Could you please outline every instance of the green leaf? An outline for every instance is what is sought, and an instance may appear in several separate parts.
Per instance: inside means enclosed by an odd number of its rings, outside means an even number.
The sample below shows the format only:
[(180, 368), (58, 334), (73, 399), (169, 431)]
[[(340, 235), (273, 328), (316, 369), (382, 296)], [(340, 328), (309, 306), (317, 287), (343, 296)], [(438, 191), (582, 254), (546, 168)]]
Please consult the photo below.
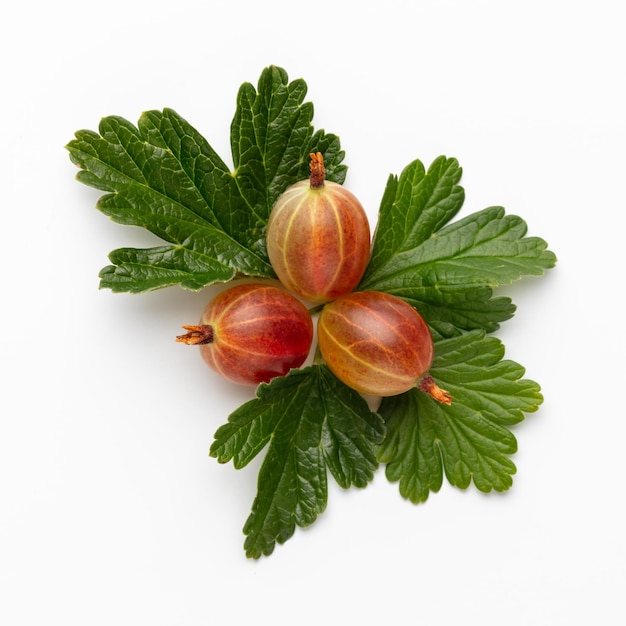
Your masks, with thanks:
[(434, 161), (427, 172), (420, 160), (415, 160), (404, 169), (399, 177), (390, 175), (383, 196), (373, 243), (372, 256), (366, 276), (376, 273), (377, 269), (383, 267), (392, 260), (395, 255), (416, 248), (456, 215), (462, 206), (464, 199), (464, 189), (458, 185), (462, 172), (457, 160), (441, 156)]
[(439, 156), (426, 172), (420, 161), (415, 161), (405, 168), (399, 178), (390, 176), (381, 203), (378, 226), (375, 233), (371, 261), (358, 289), (384, 291), (402, 297), (419, 309), (431, 325), (449, 336), (460, 330), (482, 329), (491, 332), (513, 315), (515, 309), (509, 298), (493, 298), (493, 288), (509, 283), (526, 275), (541, 275), (545, 270), (554, 266), (556, 259), (544, 240), (536, 237), (526, 237), (527, 226), (520, 217), (507, 215), (502, 207), (490, 207), (455, 222), (446, 224), (462, 207), (464, 193), (459, 184), (461, 170), (456, 160)]
[(139, 293), (176, 284), (186, 289), (199, 290), (205, 285), (215, 281), (226, 282), (232, 278), (232, 270), (219, 262), (193, 250), (170, 246), (162, 246), (149, 249), (139, 249), (125, 248), (112, 251), (109, 256), (113, 264), (105, 267), (100, 271), (101, 287), (117, 292)]
[(321, 151), (327, 163), (327, 179), (342, 183), (346, 172), (338, 137), (312, 128), (313, 106), (305, 101), (306, 85), (301, 79), (289, 83), (285, 70), (269, 66), (260, 76), (258, 90), (248, 83), (241, 87), (231, 131), (231, 143), (234, 165), (233, 172), (198, 132), (172, 109), (144, 112), (136, 127), (122, 117), (112, 116), (101, 120), (98, 133), (81, 129), (67, 146), (71, 160), (81, 168), (77, 180), (105, 192), (96, 207), (118, 223), (144, 227), (168, 244), (140, 250), (126, 248), (113, 251), (109, 257), (112, 264), (101, 271), (101, 286), (117, 291), (140, 292), (177, 284), (187, 289), (197, 290), (212, 283), (228, 281), (238, 276), (275, 277), (266, 253), (265, 232), (268, 216), (275, 201), (286, 187), (307, 177), (309, 152)]
[(435, 287), (421, 287), (417, 286), (392, 293), (402, 298), (417, 309), (429, 324), (434, 335), (449, 337), (458, 334), (459, 329), (480, 329), (490, 332), (497, 330), (502, 322), (508, 320), (514, 315), (516, 308), (509, 297), (493, 297), (493, 291), (490, 287), (469, 285), (440, 285)]
[(385, 421), (388, 436), (378, 450), (378, 460), (386, 465), (386, 477), (393, 482), (398, 482), (401, 495), (414, 503), (425, 502), (430, 492), (440, 491), (444, 473), (451, 484), (465, 490), (472, 482), (481, 492), (504, 491), (510, 487), (516, 468), (510, 457), (517, 449), (516, 440), (509, 427), (523, 420), (525, 413), (536, 411), (543, 400), (538, 383), (523, 378), (524, 369), (513, 361), (503, 360), (504, 347), (498, 339), (486, 336), (483, 331), (474, 331), (436, 342), (436, 357), (430, 372), (437, 384), (451, 393), (453, 400), (450, 406), (442, 405), (417, 389), (398, 396), (383, 399), (379, 411)]
[(364, 487), (371, 481), (376, 467), (375, 445), (382, 441), (384, 431), (381, 417), (372, 411), (361, 396), (338, 381), (324, 365), (313, 365), (258, 386), (256, 398), (244, 404), (231, 414), (227, 423), (217, 430), (210, 454), (223, 463), (232, 460), (236, 469), (245, 466), (269, 443), (268, 450), (258, 475), (258, 491), (249, 517), (244, 526), (246, 537), (244, 547), (248, 557), (256, 558), (273, 553), (276, 542), (282, 544), (292, 536), (296, 526), (305, 527), (313, 523), (325, 509), (327, 501), (327, 469), (342, 488)]
[[(339, 165), (344, 155), (338, 148), (337, 138), (320, 132), (313, 136), (313, 104), (303, 102), (308, 88), (302, 78), (288, 83), (287, 74), (283, 69), (273, 67), (261, 74), (257, 90), (249, 83), (242, 84), (237, 99), (237, 111), (231, 127), (231, 144), (236, 176), (240, 184), (242, 195), (256, 214), (258, 223), (266, 223), (271, 209), (280, 195), (289, 184), (309, 177), (309, 154), (313, 151), (323, 151), (328, 168), (327, 177), (336, 182), (344, 182), (346, 167)], [(332, 151), (327, 152), (332, 145)]]

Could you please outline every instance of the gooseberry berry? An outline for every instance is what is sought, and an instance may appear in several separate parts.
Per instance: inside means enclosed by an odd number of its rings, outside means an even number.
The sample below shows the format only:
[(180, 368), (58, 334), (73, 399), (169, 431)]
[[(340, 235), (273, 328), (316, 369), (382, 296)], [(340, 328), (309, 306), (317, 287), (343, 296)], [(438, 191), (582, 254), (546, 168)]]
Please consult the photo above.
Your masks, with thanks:
[(310, 155), (311, 178), (298, 182), (287, 188), (274, 205), (268, 221), (266, 242), (270, 262), (279, 279), (286, 288), (306, 300), (317, 302), (326, 302), (351, 291), (356, 287), (364, 273), (370, 257), (370, 230), (367, 216), (359, 200), (348, 190), (338, 183), (325, 180), (325, 168), (322, 154), (318, 152)]
[(442, 403), (451, 404), (451, 398), (447, 391), (440, 389), (429, 374), (434, 352), (433, 340), (427, 324), (416, 309), (403, 300), (390, 294), (373, 291), (364, 291), (347, 294), (326, 305), (321, 312), (318, 322), (318, 341), (321, 354), (331, 371), (348, 386), (362, 393), (381, 397), (397, 395), (417, 386)]
[(308, 357), (313, 337), (313, 322), (307, 308), (291, 294), (273, 285), (252, 283), (236, 285), (225, 290), (212, 299), (204, 310), (199, 325), (183, 327), (188, 333), (177, 337), (177, 341), (192, 345), (199, 345), (203, 359), (212, 369), (231, 381), (242, 384), (254, 385), (288, 373), (290, 369), (300, 367)]

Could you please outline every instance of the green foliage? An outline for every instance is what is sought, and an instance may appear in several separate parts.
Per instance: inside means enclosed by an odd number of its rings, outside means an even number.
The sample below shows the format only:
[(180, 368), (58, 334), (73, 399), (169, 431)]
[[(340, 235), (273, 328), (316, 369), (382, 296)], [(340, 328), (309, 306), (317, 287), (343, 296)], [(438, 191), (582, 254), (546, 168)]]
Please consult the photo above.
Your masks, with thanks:
[(232, 460), (236, 468), (244, 467), (269, 443), (268, 450), (259, 473), (258, 493), (243, 531), (247, 536), (244, 547), (248, 556), (257, 558), (272, 553), (276, 542), (283, 543), (293, 535), (296, 526), (309, 527), (325, 509), (327, 501), (327, 469), (343, 489), (351, 486), (364, 487), (372, 480), (377, 464), (374, 446), (381, 442), (384, 434), (383, 422), (359, 394), (339, 382), (324, 365), (314, 365), (275, 379), (258, 387), (256, 397), (232, 413), (227, 423), (218, 430), (209, 453), (223, 463)]
[(100, 272), (102, 288), (136, 293), (177, 284), (186, 289), (198, 290), (207, 285), (228, 281), (238, 276), (274, 277), (265, 248), (265, 230), (269, 213), (277, 197), (291, 184), (306, 177), (310, 152), (321, 151), (327, 163), (327, 179), (343, 183), (346, 171), (338, 138), (320, 131), (314, 132), (311, 125), (313, 106), (303, 102), (307, 87), (302, 79), (289, 83), (283, 69), (272, 67), (262, 73), (257, 90), (247, 82), (240, 88), (235, 116), (231, 128), (231, 144), (234, 166), (232, 171), (199, 133), (172, 109), (143, 113), (136, 127), (124, 119), (114, 116), (103, 118), (98, 133), (81, 129), (67, 146), (71, 160), (81, 168), (77, 180), (105, 192), (96, 207), (118, 223), (144, 227), (169, 244), (141, 250), (119, 249), (110, 254), (111, 264)]
[(463, 204), (464, 191), (458, 184), (462, 172), (457, 161), (441, 156), (427, 170), (418, 159), (406, 167), (399, 177), (390, 176), (382, 200), (373, 244), (372, 259), (358, 289), (384, 291), (404, 299), (416, 307), (432, 327), (444, 335), (454, 334), (458, 330), (482, 329), (491, 332), (514, 314), (515, 308), (509, 298), (493, 297), (493, 288), (516, 280), (525, 275), (539, 275), (555, 264), (556, 258), (542, 239), (525, 237), (527, 226), (521, 218), (506, 214), (502, 207), (490, 207), (449, 224)]
[(415, 503), (426, 501), (430, 492), (440, 490), (444, 474), (452, 485), (465, 489), (472, 483), (482, 492), (503, 491), (511, 487), (515, 466), (509, 457), (517, 450), (515, 437), (508, 427), (522, 421), (526, 412), (535, 412), (543, 400), (538, 384), (522, 378), (525, 369), (513, 361), (502, 360), (505, 348), (497, 338), (485, 336), (484, 331), (476, 330), (436, 342), (436, 356), (430, 374), (454, 397), (450, 407), (440, 404), (416, 389), (401, 395), (383, 399), (379, 411), (386, 423), (387, 435), (378, 452), (379, 461), (386, 464), (386, 475), (390, 481), (398, 481), (401, 495)]
[[(398, 483), (401, 495), (413, 503), (423, 502), (441, 487), (444, 475), (450, 483), (465, 490), (472, 482), (480, 491), (504, 491), (512, 485), (516, 440), (510, 428), (543, 402), (538, 384), (523, 378), (524, 370), (519, 364), (504, 359), (504, 346), (488, 334), (515, 314), (511, 298), (493, 296), (496, 288), (526, 276), (537, 276), (555, 265), (556, 258), (542, 239), (528, 236), (524, 220), (492, 206), (454, 221), (464, 202), (460, 166), (455, 159), (440, 156), (427, 169), (416, 159), (398, 175), (390, 175), (381, 201), (370, 264), (358, 288), (393, 293), (416, 307), (427, 321), (434, 335), (436, 356), (430, 375), (452, 395), (452, 405), (441, 405), (417, 388), (398, 396), (384, 399), (375, 413), (358, 393), (345, 386), (320, 362), (258, 386), (256, 397), (238, 408), (217, 431), (209, 453), (221, 463), (230, 462), (240, 469), (266, 449), (258, 478), (258, 491), (244, 528), (246, 554), (254, 559), (269, 554), (293, 535), (296, 527), (309, 527), (326, 508), (329, 473), (342, 488), (367, 486), (380, 463), (386, 464), (387, 479)], [(206, 140), (173, 110), (144, 112), (136, 126), (119, 117), (104, 117), (97, 133), (82, 129), (67, 146), (72, 161), (79, 166), (78, 181), (105, 192), (96, 207), (118, 223), (144, 227), (163, 241), (149, 249), (122, 248), (110, 252), (110, 264), (100, 271), (101, 286), (117, 291), (137, 293), (172, 285), (194, 290), (243, 276), (265, 278), (275, 277), (265, 249), (265, 229), (275, 199), (290, 185), (309, 176), (309, 153), (320, 151), (324, 157), (327, 178), (342, 184), (345, 178), (344, 154), (336, 136), (312, 129), (313, 105), (304, 101), (307, 89), (303, 79), (289, 82), (285, 70), (271, 66), (263, 71), (256, 87), (246, 82), (239, 90), (231, 132), (232, 170), (216, 153)]]

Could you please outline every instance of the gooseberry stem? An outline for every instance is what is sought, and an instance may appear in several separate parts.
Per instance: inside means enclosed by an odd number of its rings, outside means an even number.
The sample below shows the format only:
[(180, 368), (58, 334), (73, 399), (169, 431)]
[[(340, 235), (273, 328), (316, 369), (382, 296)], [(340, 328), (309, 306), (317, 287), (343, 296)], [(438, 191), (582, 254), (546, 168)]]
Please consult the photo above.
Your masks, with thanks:
[(418, 383), (418, 388), (423, 391), (442, 404), (450, 405), (452, 402), (452, 397), (450, 393), (438, 386), (430, 375), (425, 375)]
[(318, 189), (323, 187), (325, 183), (325, 170), (323, 156), (321, 152), (310, 153), (311, 160), (310, 165), (311, 174), (310, 177), (310, 187), (313, 189)]
[(202, 324), (203, 325), (187, 326), (183, 326), (184, 330), (190, 331), (185, 334), (176, 337), (176, 342), (182, 342), (188, 345), (203, 345), (212, 343), (214, 339), (214, 331), (212, 325)]

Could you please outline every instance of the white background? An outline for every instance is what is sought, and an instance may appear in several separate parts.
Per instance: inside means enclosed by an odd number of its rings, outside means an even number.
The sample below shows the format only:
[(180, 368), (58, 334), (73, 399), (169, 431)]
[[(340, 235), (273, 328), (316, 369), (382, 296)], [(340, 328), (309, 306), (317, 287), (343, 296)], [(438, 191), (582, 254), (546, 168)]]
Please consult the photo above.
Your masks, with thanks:
[[(0, 623), (13, 626), (29, 624), (190, 626), (223, 623), (384, 623), (514, 625), (625, 624), (624, 454), (626, 449), (624, 310), (625, 43), (621, 1), (538, 1), (234, 2), (60, 2), (10, 4), (0, 23), (2, 302), (0, 306)], [(457, 157), (464, 169), (465, 215), (496, 203), (527, 220), (530, 234), (544, 237), (559, 257), (558, 267), (540, 279), (526, 280), (505, 289), (518, 305), (518, 314), (499, 331), (510, 358), (526, 366), (526, 376), (541, 383), (546, 402), (514, 430), (519, 444), (513, 489), (501, 496), (444, 488), (417, 508), (403, 500), (381, 471), (368, 489), (345, 491), (331, 485), (327, 510), (310, 529), (300, 531), (269, 558), (254, 562), (244, 558), (242, 528), (254, 496), (258, 462), (240, 472), (207, 457), (214, 431), (253, 391), (223, 383), (187, 348), (173, 341), (183, 323), (194, 323), (214, 290), (193, 294), (175, 288), (138, 296), (99, 291), (97, 274), (114, 247), (153, 245), (149, 233), (114, 224), (93, 208), (100, 193), (79, 184), (64, 147), (78, 128), (96, 129), (101, 117), (116, 113), (135, 123), (143, 110), (172, 107), (196, 127), (229, 162), (229, 128), (239, 84), (256, 79), (270, 63), (306, 80), (316, 112), (314, 126), (340, 135), (350, 170), (345, 184), (362, 199), (374, 224), (386, 178), (417, 157), (428, 164), (439, 154)]]

